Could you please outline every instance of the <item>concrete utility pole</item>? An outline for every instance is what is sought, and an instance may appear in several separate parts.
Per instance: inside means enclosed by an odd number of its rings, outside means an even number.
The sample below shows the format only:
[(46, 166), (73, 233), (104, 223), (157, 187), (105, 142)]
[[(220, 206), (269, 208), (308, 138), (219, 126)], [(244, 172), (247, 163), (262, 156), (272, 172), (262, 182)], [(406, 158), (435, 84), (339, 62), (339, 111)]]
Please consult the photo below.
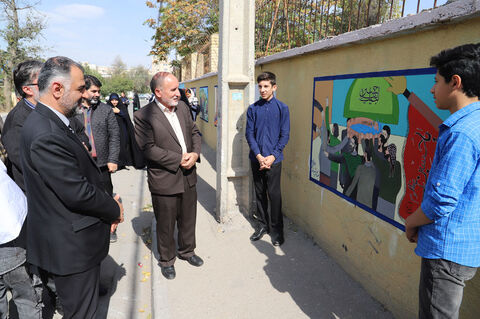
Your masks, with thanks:
[(220, 108), (219, 121), (217, 129), (217, 210), (216, 214), (219, 221), (223, 223), (228, 221), (231, 215), (237, 213), (247, 213), (250, 207), (251, 198), (250, 165), (248, 157), (249, 149), (245, 139), (246, 111), (249, 105), (254, 102), (255, 89), (254, 84), (254, 52), (255, 4), (254, 0), (220, 0), (220, 47), (218, 75), (219, 85)]

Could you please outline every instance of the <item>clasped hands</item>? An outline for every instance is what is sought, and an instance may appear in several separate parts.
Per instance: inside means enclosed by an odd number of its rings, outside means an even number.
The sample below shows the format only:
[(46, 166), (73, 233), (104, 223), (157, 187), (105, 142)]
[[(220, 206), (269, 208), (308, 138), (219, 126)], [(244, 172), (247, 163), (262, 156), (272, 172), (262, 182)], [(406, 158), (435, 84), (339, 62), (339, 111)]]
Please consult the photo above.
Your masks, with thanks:
[(180, 166), (188, 170), (194, 166), (199, 156), (197, 153), (193, 152), (189, 153), (185, 153), (182, 155), (182, 159), (180, 163)]
[(276, 158), (272, 155), (271, 155), (264, 157), (260, 154), (259, 153), (256, 157), (260, 165), (259, 171), (260, 170), (271, 169), (271, 165), (274, 163), (275, 159)]

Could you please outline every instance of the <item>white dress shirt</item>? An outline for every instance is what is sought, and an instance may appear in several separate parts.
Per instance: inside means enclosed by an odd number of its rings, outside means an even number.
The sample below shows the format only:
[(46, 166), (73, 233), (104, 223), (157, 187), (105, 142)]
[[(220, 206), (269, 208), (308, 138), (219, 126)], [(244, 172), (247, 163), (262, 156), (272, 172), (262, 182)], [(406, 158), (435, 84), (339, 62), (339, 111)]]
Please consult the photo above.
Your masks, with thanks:
[(1, 217), (0, 230), (0, 244), (6, 243), (18, 237), (27, 214), (27, 201), (25, 196), (22, 191), (11, 178), (7, 175), (7, 169), (2, 161), (0, 161), (0, 208), (2, 219)]
[(184, 137), (181, 126), (176, 113), (175, 108), (171, 111), (156, 99), (155, 100), (156, 102), (159, 107), (166, 117), (173, 129), (177, 138), (180, 143), (182, 150), (182, 154), (183, 154), (187, 153), (187, 149)]

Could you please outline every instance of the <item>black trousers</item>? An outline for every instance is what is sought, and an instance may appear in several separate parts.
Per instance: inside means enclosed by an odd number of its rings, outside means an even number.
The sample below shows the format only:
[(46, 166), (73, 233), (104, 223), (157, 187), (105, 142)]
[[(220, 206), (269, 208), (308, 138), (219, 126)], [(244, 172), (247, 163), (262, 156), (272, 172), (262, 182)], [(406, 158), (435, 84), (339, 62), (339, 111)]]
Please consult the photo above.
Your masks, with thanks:
[(101, 182), (103, 186), (105, 191), (107, 191), (108, 194), (112, 196), (113, 194), (113, 184), (111, 178), (111, 174), (109, 171), (107, 166), (102, 166), (101, 168), (100, 166), (101, 174)]
[(152, 203), (157, 224), (156, 228), (157, 234), (157, 245), (160, 256), (160, 265), (163, 267), (171, 266), (175, 263), (176, 255), (176, 247), (174, 235), (175, 227), (176, 222), (178, 230), (178, 255), (184, 258), (193, 257), (196, 244), (195, 232), (196, 220), (196, 213), (197, 197), (196, 186), (190, 187), (184, 176), (184, 193), (169, 195), (160, 195), (152, 194)]
[[(271, 226), (272, 237), (277, 236), (283, 236), (283, 217), (281, 209), (282, 204), (281, 195), (281, 172), (282, 162), (278, 163), (271, 166), (271, 169), (259, 170), (260, 164), (256, 161), (251, 161), (251, 162), (257, 207), (257, 219), (261, 227), (269, 228)], [(268, 203), (270, 199), (270, 204), (270, 217), (268, 211)]]
[(63, 319), (94, 319), (98, 308), (99, 292), (100, 264), (80, 273), (63, 276), (53, 274), (39, 268), (40, 276), (45, 284), (48, 279), (53, 279), (58, 297), (62, 306), (64, 313)]

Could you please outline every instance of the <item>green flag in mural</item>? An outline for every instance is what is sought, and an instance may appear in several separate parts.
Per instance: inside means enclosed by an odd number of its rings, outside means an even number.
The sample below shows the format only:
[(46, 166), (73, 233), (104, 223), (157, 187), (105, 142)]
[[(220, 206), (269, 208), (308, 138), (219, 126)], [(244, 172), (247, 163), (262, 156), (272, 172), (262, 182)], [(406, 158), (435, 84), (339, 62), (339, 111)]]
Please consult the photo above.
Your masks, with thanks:
[(344, 117), (348, 118), (365, 117), (382, 123), (397, 124), (399, 116), (399, 109), (398, 96), (389, 91), (390, 85), (383, 77), (373, 77), (371, 78), (359, 78), (354, 81), (350, 88), (346, 98), (344, 112)]

